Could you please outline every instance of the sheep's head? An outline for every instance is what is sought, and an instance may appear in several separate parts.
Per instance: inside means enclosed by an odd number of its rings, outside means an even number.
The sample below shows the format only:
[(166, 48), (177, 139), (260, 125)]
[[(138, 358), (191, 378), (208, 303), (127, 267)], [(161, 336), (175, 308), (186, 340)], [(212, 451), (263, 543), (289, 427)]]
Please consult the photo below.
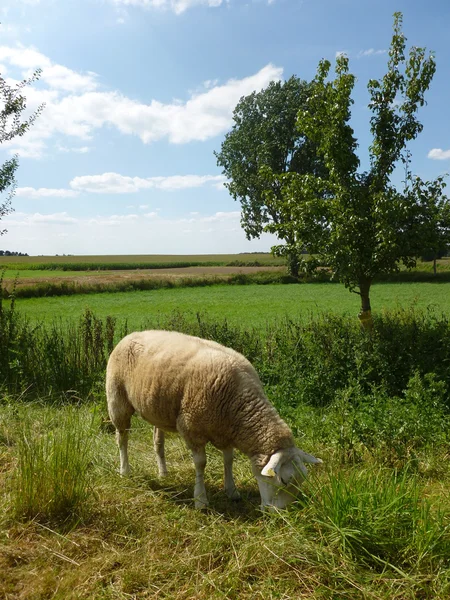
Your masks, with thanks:
[(305, 463), (317, 464), (322, 462), (322, 460), (306, 453), (295, 447), (291, 447), (278, 451), (272, 455), (266, 465), (261, 470), (253, 463), (253, 472), (257, 480), (261, 497), (261, 508), (284, 508), (289, 504), (295, 500), (299, 488), (307, 474)]

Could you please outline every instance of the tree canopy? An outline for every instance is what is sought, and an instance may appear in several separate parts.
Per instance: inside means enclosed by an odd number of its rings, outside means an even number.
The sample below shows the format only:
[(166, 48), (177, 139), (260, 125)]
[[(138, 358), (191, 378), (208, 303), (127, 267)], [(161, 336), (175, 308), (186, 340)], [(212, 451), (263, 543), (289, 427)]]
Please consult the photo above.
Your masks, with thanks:
[[(277, 181), (268, 181), (260, 169), (266, 165), (273, 173), (312, 173), (325, 176), (325, 169), (322, 159), (318, 156), (315, 145), (300, 132), (296, 125), (299, 110), (307, 106), (311, 85), (294, 76), (284, 82), (273, 82), (265, 89), (242, 98), (237, 105), (233, 114), (234, 125), (223, 141), (220, 152), (215, 153), (217, 161), (228, 181), (225, 185), (234, 199), (241, 203), (242, 211), (241, 223), (248, 239), (259, 237), (268, 223), (282, 224), (281, 216), (277, 205), (266, 203), (266, 193), (270, 190), (275, 197), (280, 198), (280, 189)], [(291, 270), (295, 271), (296, 256), (292, 245)]]
[[(23, 136), (43, 109), (43, 104), (33, 113), (24, 119), (23, 114), (26, 110), (26, 99), (23, 92), (25, 87), (35, 81), (40, 76), (40, 70), (37, 70), (30, 78), (22, 81), (14, 85), (10, 85), (5, 78), (0, 75), (0, 144), (11, 140), (17, 136)], [(0, 219), (13, 211), (11, 203), (15, 188), (15, 175), (18, 165), (18, 157), (14, 156), (6, 161), (0, 167), (0, 194), (3, 198), (0, 202)], [(0, 235), (6, 234), (6, 230), (0, 230)]]
[[(355, 77), (349, 71), (349, 58), (343, 54), (336, 58), (335, 77), (329, 81), (331, 63), (325, 59), (320, 62), (306, 105), (298, 111), (297, 127), (314, 144), (327, 169), (326, 179), (318, 174), (279, 173), (267, 167), (262, 170), (266, 178), (279, 188), (280, 193), (266, 192), (267, 205), (279, 215), (279, 219), (266, 225), (265, 230), (276, 234), (285, 243), (274, 248), (274, 253), (283, 254), (306, 249), (313, 259), (303, 262), (303, 268), (313, 270), (319, 265), (329, 269), (334, 277), (361, 296), (361, 320), (371, 322), (370, 288), (375, 276), (396, 271), (401, 263), (409, 267), (413, 266), (425, 236), (423, 209), (445, 205), (447, 200), (438, 181), (425, 183), (413, 178), (409, 169), (410, 159), (406, 144), (417, 137), (423, 127), (417, 117), (418, 109), (425, 104), (424, 94), (429, 87), (436, 67), (433, 53), (426, 55), (425, 49), (413, 47), (405, 57), (406, 39), (401, 29), (402, 14), (394, 13), (394, 28), (386, 74), (381, 80), (371, 79), (368, 84), (371, 111), (370, 128), (373, 140), (369, 148), (370, 166), (368, 172), (358, 172), (360, 162), (356, 152), (357, 141), (350, 123), (352, 99)], [(405, 188), (400, 191), (390, 180), (396, 166), (403, 163), (406, 174)]]

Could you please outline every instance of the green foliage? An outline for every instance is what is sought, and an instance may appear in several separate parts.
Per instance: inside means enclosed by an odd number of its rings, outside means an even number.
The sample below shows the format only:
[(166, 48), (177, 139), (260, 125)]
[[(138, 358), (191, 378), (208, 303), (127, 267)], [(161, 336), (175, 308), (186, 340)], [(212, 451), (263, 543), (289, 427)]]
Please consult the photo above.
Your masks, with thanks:
[(48, 327), (41, 325), (32, 325), (27, 319), (19, 316), (13, 308), (1, 314), (4, 320), (0, 320), (0, 338), (2, 342), (0, 358), (0, 376), (1, 388), (8, 393), (33, 398), (41, 394), (51, 399), (55, 397), (67, 401), (78, 402), (81, 398), (85, 400), (103, 390), (103, 376), (107, 357), (119, 335), (125, 335), (126, 324), (117, 332), (114, 318), (109, 316), (104, 320), (96, 318), (89, 309), (85, 310), (78, 323), (55, 321)]
[(450, 422), (450, 413), (448, 403), (448, 392), (446, 384), (438, 379), (434, 373), (427, 373), (423, 378), (416, 372), (409, 381), (403, 398), (390, 397), (383, 393), (374, 393), (357, 406), (354, 423), (355, 435), (365, 446), (373, 450), (382, 451), (393, 461), (411, 457), (414, 452), (426, 446), (438, 446), (450, 441), (448, 434)]
[[(132, 329), (155, 328), (176, 330), (216, 340), (243, 353), (254, 363), (271, 398), (278, 407), (295, 409), (298, 405), (327, 406), (335, 401), (336, 394), (354, 384), (360, 386), (362, 395), (370, 395), (374, 389), (380, 389), (389, 397), (402, 397), (412, 376), (418, 371), (423, 376), (433, 372), (441, 382), (450, 379), (450, 331), (447, 316), (413, 310), (389, 312), (376, 316), (372, 335), (368, 336), (348, 317), (330, 314), (323, 314), (303, 320), (280, 319), (259, 329), (237, 325), (225, 319), (214, 319), (200, 313), (195, 317), (176, 311), (160, 314), (150, 309), (140, 322), (133, 319)], [(1, 324), (0, 382), (5, 393), (86, 399), (103, 393), (106, 361), (110, 351), (129, 329), (128, 320), (119, 320), (113, 316), (98, 317), (87, 307), (78, 320), (62, 319), (36, 323), (19, 314), (13, 309), (3, 313)]]
[[(26, 99), (22, 92), (25, 87), (39, 78), (40, 72), (38, 69), (30, 78), (12, 86), (0, 75), (0, 144), (4, 142), (12, 140), (15, 136), (21, 136), (26, 132), (42, 110), (43, 104), (30, 116), (25, 120), (21, 120), (22, 114), (26, 108)], [(6, 194), (6, 198), (0, 204), (0, 219), (4, 216), (12, 212), (11, 203), (15, 188), (15, 173), (18, 167), (18, 159), (15, 155), (12, 159), (6, 160), (0, 168), (0, 194)], [(1, 230), (0, 235), (6, 234), (6, 230)]]
[(425, 104), (424, 94), (428, 90), (436, 70), (435, 58), (433, 52), (426, 58), (425, 48), (411, 47), (407, 60), (405, 56), (406, 38), (401, 30), (403, 18), (401, 13), (397, 12), (394, 15), (394, 31), (389, 52), (388, 70), (382, 80), (369, 80), (368, 87), (371, 98), (369, 106), (373, 113), (370, 123), (373, 142), (370, 148), (372, 165), (371, 172), (374, 178), (373, 189), (382, 192), (389, 183), (389, 177), (392, 173), (399, 159), (407, 163), (406, 143), (416, 138), (423, 128), (416, 116), (417, 110)]
[[(266, 194), (269, 189), (274, 195), (278, 196), (278, 185), (269, 181), (261, 171), (261, 167), (267, 167), (277, 174), (286, 173), (307, 173), (324, 174), (325, 170), (322, 160), (318, 157), (315, 145), (296, 128), (297, 112), (306, 105), (310, 94), (311, 85), (293, 76), (285, 82), (271, 82), (268, 87), (259, 92), (254, 92), (240, 100), (233, 113), (234, 126), (226, 136), (219, 153), (215, 153), (217, 161), (228, 181), (225, 185), (234, 199), (240, 201), (242, 208), (241, 223), (249, 239), (260, 236), (266, 224), (271, 222), (280, 223), (280, 213), (277, 206), (266, 202)], [(292, 251), (288, 265), (292, 274), (298, 274), (297, 253)]]
[(431, 220), (432, 206), (440, 215), (440, 207), (448, 202), (442, 193), (443, 185), (442, 178), (430, 183), (414, 183), (400, 193), (389, 180), (398, 162), (409, 163), (409, 154), (405, 148), (423, 129), (415, 114), (424, 103), (424, 94), (429, 87), (435, 71), (435, 60), (432, 54), (426, 57), (424, 49), (413, 47), (405, 59), (405, 38), (401, 30), (402, 18), (400, 13), (395, 13), (393, 35), (386, 74), (381, 81), (369, 81), (372, 143), (370, 147), (370, 170), (366, 173), (358, 173), (359, 160), (356, 154), (357, 143), (350, 123), (352, 98), (355, 77), (349, 73), (348, 57), (337, 56), (334, 81), (327, 81), (331, 65), (329, 61), (320, 62), (307, 105), (299, 111), (297, 124), (300, 131), (315, 143), (328, 171), (327, 179), (314, 174), (280, 173), (265, 165), (263, 174), (272, 185), (281, 188), (281, 194), (267, 190), (267, 203), (279, 216), (278, 220), (268, 224), (265, 229), (287, 243), (272, 249), (278, 256), (306, 250), (315, 260), (303, 261), (303, 269), (311, 271), (321, 265), (329, 268), (333, 276), (361, 296), (362, 314), (370, 311), (370, 287), (375, 277), (397, 271), (400, 263), (412, 268), (420, 251), (440, 227), (438, 219)]
[(450, 243), (450, 204), (444, 193), (446, 185), (443, 176), (439, 176), (433, 181), (424, 181), (417, 177), (409, 177), (410, 193), (416, 202), (415, 206), (416, 210), (412, 217), (412, 222), (410, 228), (410, 243), (416, 254), (420, 254), (424, 257), (429, 257), (434, 260), (434, 272), (436, 276), (436, 259), (445, 254), (448, 250)]
[(447, 384), (432, 373), (428, 373), (423, 377), (416, 371), (410, 378), (402, 395), (398, 397), (389, 394), (381, 387), (373, 387), (370, 392), (365, 392), (361, 384), (355, 383), (337, 391), (335, 398), (327, 409), (323, 411), (320, 430), (316, 435), (336, 449), (341, 463), (358, 462), (365, 456), (370, 455), (386, 465), (418, 467), (418, 455), (428, 454), (437, 448), (445, 448), (449, 446), (450, 406)]

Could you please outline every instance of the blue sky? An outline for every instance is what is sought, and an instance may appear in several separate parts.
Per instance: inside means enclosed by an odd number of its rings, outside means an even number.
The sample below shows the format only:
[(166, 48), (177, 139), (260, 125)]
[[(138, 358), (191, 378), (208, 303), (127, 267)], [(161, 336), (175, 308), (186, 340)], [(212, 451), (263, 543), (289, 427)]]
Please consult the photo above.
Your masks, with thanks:
[(1, 221), (9, 232), (0, 239), (0, 248), (37, 254), (181, 254), (268, 251), (274, 240), (270, 235), (248, 242), (240, 226), (240, 205), (229, 197), (214, 156), (232, 123), (232, 111), (240, 97), (265, 87), (273, 80), (289, 78), (293, 74), (310, 81), (321, 58), (335, 59), (336, 53), (345, 51), (350, 59), (350, 69), (357, 77), (352, 118), (364, 167), (367, 160), (367, 147), (370, 143), (367, 80), (384, 75), (392, 29), (392, 12), (402, 10), (408, 45), (425, 46), (436, 53), (437, 71), (420, 117), (425, 129), (412, 146), (414, 172), (431, 179), (450, 168), (450, 3), (446, 0), (398, 0), (203, 0), (2, 0), (0, 11), (0, 72), (13, 83), (40, 67), (43, 77), (27, 91), (29, 110), (45, 102), (45, 109), (28, 134), (0, 147), (0, 162), (16, 151), (19, 155), (18, 188), (13, 203), (15, 212)]

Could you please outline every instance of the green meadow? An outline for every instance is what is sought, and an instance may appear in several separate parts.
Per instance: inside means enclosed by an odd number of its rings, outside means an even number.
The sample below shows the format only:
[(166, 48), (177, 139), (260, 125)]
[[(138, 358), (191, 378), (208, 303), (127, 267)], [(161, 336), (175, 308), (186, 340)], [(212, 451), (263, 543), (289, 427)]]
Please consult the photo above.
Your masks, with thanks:
[[(215, 285), (207, 287), (195, 287), (119, 293), (85, 294), (44, 298), (16, 299), (16, 307), (34, 321), (48, 321), (61, 318), (77, 318), (87, 306), (98, 316), (110, 315), (119, 319), (128, 319), (130, 328), (142, 326), (147, 319), (167, 315), (176, 310), (193, 318), (198, 313), (207, 314), (210, 318), (222, 319), (226, 318), (230, 323), (261, 327), (272, 320), (287, 317), (295, 319), (306, 319), (313, 315), (330, 312), (336, 314), (356, 316), (359, 310), (359, 296), (346, 290), (343, 285), (328, 283), (305, 284), (229, 285)], [(372, 306), (375, 313), (402, 307), (431, 308), (438, 312), (450, 314), (450, 283), (380, 283), (374, 285), (371, 292)]]

